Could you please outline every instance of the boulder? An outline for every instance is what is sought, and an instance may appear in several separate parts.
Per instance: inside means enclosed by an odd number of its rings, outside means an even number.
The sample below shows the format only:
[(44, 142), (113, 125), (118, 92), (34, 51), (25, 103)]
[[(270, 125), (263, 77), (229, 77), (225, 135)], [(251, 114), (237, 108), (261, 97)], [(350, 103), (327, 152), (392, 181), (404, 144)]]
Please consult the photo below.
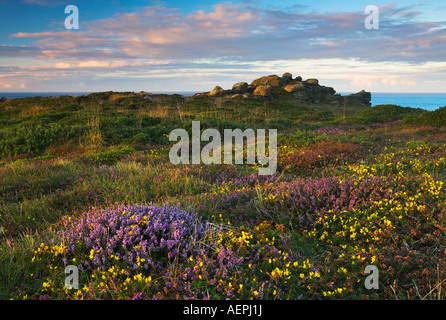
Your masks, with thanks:
[(232, 88), (232, 93), (239, 94), (243, 94), (247, 92), (248, 90), (248, 83), (244, 82), (241, 82), (234, 84)]
[(252, 82), (251, 85), (256, 87), (262, 85), (269, 85), (275, 87), (277, 87), (281, 85), (281, 79), (276, 75), (268, 75), (270, 76), (265, 76), (257, 79)]
[[(247, 99), (252, 96), (261, 97), (266, 97), (272, 100), (276, 95), (287, 94), (292, 95), (295, 99), (314, 104), (325, 103), (337, 107), (344, 105), (345, 103), (356, 106), (371, 106), (371, 93), (363, 91), (347, 96), (342, 96), (336, 92), (333, 88), (320, 85), (318, 79), (312, 78), (305, 81), (299, 76), (293, 79), (292, 74), (287, 72), (281, 77), (274, 75), (265, 76), (255, 80), (250, 84), (243, 82), (235, 83), (232, 88), (228, 90), (223, 90), (220, 86), (215, 87), (212, 91), (194, 95), (194, 97), (220, 97), (234, 100), (243, 99)], [(141, 91), (140, 96), (146, 93)]]
[(216, 86), (208, 95), (209, 96), (219, 96), (223, 95), (224, 91), (220, 86)]
[(309, 79), (305, 82), (311, 85), (315, 85), (315, 86), (319, 85), (319, 81), (316, 79)]
[(294, 82), (294, 83), (286, 85), (284, 88), (284, 90), (291, 93), (299, 91), (305, 90), (306, 87), (305, 86), (302, 82)]
[(257, 86), (253, 94), (255, 96), (261, 96), (265, 97), (270, 95), (271, 93), (271, 86), (269, 85), (261, 85)]
[(331, 87), (321, 86), (320, 89), (322, 94), (325, 95), (335, 95), (336, 93), (336, 91)]
[(310, 98), (313, 102), (317, 104), (321, 101), (322, 97), (322, 93), (321, 88), (320, 86), (313, 85), (310, 85), (309, 89), (308, 87), (308, 94)]
[(252, 85), (249, 85), (248, 88), (247, 93), (249, 94), (253, 94), (253, 93), (257, 87)]
[(287, 72), (283, 74), (282, 78), (286, 78), (287, 79), (292, 80), (292, 74), (288, 72)]
[(203, 93), (197, 93), (192, 96), (194, 97), (205, 97), (209, 95), (209, 92), (205, 92)]
[(236, 100), (244, 98), (244, 95), (242, 94), (234, 94), (236, 95), (232, 95), (231, 98), (232, 99)]
[(371, 106), (371, 93), (364, 90), (363, 90), (359, 92), (345, 97), (346, 102), (348, 102), (354, 104), (362, 104), (367, 106)]
[(304, 91), (298, 91), (293, 93), (295, 99), (299, 100), (303, 100), (306, 101), (311, 100), (311, 98), (308, 94), (306, 90), (302, 90)]

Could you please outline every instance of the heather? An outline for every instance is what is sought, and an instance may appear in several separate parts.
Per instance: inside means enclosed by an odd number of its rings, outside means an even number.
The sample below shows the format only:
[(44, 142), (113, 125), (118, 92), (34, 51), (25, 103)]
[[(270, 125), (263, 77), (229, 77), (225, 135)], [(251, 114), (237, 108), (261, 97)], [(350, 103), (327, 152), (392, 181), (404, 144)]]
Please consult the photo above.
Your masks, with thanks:
[[(5, 116), (1, 133), (0, 198), (0, 299), (411, 299), (443, 299), (446, 288), (446, 197), (445, 193), (446, 161), (446, 128), (427, 124), (408, 123), (408, 117), (427, 117), (415, 110), (385, 106), (388, 115), (380, 117), (374, 110), (343, 116), (341, 111), (335, 120), (308, 120), (307, 110), (292, 111), (283, 100), (284, 113), (262, 120), (268, 110), (256, 99), (250, 111), (216, 105), (215, 101), (203, 99), (183, 102), (180, 116), (176, 107), (179, 97), (159, 96), (157, 102), (121, 97), (94, 110), (96, 96), (38, 100), (32, 109), (22, 98), (14, 102), (16, 108), (1, 107)], [(192, 115), (203, 120), (203, 128), (278, 127), (278, 172), (271, 176), (258, 176), (258, 165), (171, 165), (168, 155), (170, 145), (166, 136), (174, 126), (190, 129)], [(80, 269), (79, 289), (66, 289), (64, 268), (73, 264)], [(379, 290), (367, 290), (364, 285), (368, 264), (379, 267)], [(39, 121), (41, 127), (32, 127), (42, 144), (34, 144), (32, 135), (14, 126), (27, 126), (27, 122)], [(169, 106), (164, 114), (163, 103)]]

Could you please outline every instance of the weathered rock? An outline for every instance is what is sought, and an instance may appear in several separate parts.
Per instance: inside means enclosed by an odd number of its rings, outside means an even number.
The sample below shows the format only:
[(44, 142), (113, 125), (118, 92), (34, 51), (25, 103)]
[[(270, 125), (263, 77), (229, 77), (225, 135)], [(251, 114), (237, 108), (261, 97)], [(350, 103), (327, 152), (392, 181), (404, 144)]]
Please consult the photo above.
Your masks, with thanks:
[(286, 78), (287, 79), (292, 80), (292, 74), (288, 72), (287, 72), (283, 74), (282, 78)]
[(265, 97), (270, 95), (271, 93), (271, 86), (269, 85), (258, 85), (253, 93), (254, 96), (263, 96)]
[(319, 85), (319, 81), (316, 79), (309, 79), (305, 82), (312, 85), (317, 85), (315, 86)]
[(251, 86), (258, 87), (256, 86), (265, 85), (269, 85), (275, 87), (277, 87), (281, 85), (281, 79), (276, 75), (271, 75), (269, 76), (261, 77), (261, 78), (254, 80), (251, 84)]
[(216, 97), (214, 96), (219, 96), (223, 95), (224, 91), (220, 86), (216, 86), (208, 95), (209, 96)]
[(203, 93), (197, 93), (192, 96), (194, 97), (204, 97), (209, 95), (209, 92), (205, 92)]
[(321, 101), (322, 97), (320, 86), (316, 85), (312, 84), (314, 85), (309, 85), (307, 88), (307, 92), (311, 101), (317, 104)]
[(242, 94), (234, 94), (236, 95), (232, 95), (231, 98), (232, 99), (234, 99), (235, 100), (244, 98), (244, 95)]
[(371, 106), (371, 93), (364, 90), (363, 90), (359, 92), (345, 97), (345, 101), (352, 104), (362, 104), (367, 106)]
[(291, 93), (304, 90), (306, 89), (305, 85), (301, 82), (294, 82), (294, 83), (286, 85), (284, 88), (284, 90)]
[(295, 92), (293, 94), (295, 99), (299, 100), (303, 100), (306, 101), (311, 100), (311, 99), (306, 90), (301, 91)]
[(246, 99), (251, 96), (256, 96), (267, 97), (271, 99), (286, 92), (290, 93), (295, 99), (314, 104), (324, 103), (339, 107), (347, 103), (352, 105), (365, 106), (370, 106), (371, 96), (369, 92), (362, 91), (358, 93), (345, 97), (337, 94), (333, 88), (320, 85), (318, 79), (312, 78), (305, 81), (299, 76), (293, 79), (291, 73), (284, 73), (282, 77), (275, 75), (264, 76), (255, 80), (249, 85), (245, 82), (241, 82), (234, 84), (232, 89), (228, 90), (224, 90), (218, 86), (210, 92), (195, 95), (194, 97), (204, 96), (217, 97), (223, 97), (229, 99)]
[(332, 87), (320, 86), (321, 93), (324, 95), (335, 95), (336, 93), (336, 92)]
[(249, 85), (248, 88), (247, 93), (252, 94), (253, 94), (253, 93), (257, 87), (252, 85)]
[(248, 83), (244, 82), (241, 82), (234, 84), (232, 88), (232, 93), (241, 94), (243, 94), (247, 92), (248, 90)]
[(300, 76), (295, 79), (291, 81), (282, 88), (288, 92), (293, 93), (294, 98), (298, 100), (310, 101), (317, 104), (324, 100), (326, 101), (330, 101), (330, 98), (334, 96), (336, 92), (332, 87), (319, 86), (319, 81), (316, 79), (309, 79), (306, 81), (298, 81), (302, 79)]

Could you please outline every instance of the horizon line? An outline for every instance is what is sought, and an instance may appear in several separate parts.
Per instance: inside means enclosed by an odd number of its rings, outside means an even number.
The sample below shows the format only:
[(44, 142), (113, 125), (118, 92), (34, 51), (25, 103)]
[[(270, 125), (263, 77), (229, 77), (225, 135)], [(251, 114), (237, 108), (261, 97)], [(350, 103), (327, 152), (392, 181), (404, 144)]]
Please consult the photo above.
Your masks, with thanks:
[[(105, 90), (103, 91), (0, 91), (0, 94), (9, 93), (93, 93), (116, 92), (132, 92), (136, 93), (145, 92), (149, 94), (154, 93), (152, 94), (163, 93), (177, 93), (181, 92), (196, 93), (202, 93), (207, 91), (199, 91), (181, 90), (173, 91), (169, 90), (163, 91), (151, 91), (153, 92), (143, 90), (141, 91), (129, 91), (123, 90), (119, 91), (111, 90)], [(377, 92), (365, 90), (366, 92), (375, 93), (379, 93), (402, 94), (446, 94), (446, 92), (396, 92), (375, 91)], [(344, 91), (342, 92), (336, 92), (339, 93), (348, 93), (346, 94), (357, 93), (361, 91)]]

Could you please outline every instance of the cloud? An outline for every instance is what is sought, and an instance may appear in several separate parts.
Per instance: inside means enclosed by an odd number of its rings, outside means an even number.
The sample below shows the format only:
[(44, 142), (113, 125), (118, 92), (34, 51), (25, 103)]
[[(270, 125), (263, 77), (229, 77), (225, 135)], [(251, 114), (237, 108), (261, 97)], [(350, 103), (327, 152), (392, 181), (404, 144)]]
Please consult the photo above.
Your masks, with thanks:
[[(199, 10), (184, 14), (180, 10), (159, 5), (138, 8), (131, 12), (120, 12), (109, 18), (82, 22), (82, 29), (75, 31), (61, 30), (30, 33), (18, 32), (10, 36), (17, 39), (35, 39), (29, 46), (0, 46), (0, 57), (29, 57), (30, 64), (35, 63), (34, 67), (21, 68), (12, 75), (18, 84), (31, 79), (55, 86), (55, 79), (68, 77), (82, 84), (108, 80), (109, 84), (127, 79), (129, 85), (134, 85), (133, 80), (178, 79), (190, 82), (180, 84), (181, 89), (193, 86), (207, 86), (219, 80), (228, 85), (235, 80), (244, 79), (248, 80), (275, 70), (279, 73), (290, 70), (324, 78), (328, 81), (339, 79), (342, 88), (409, 86), (422, 83), (419, 79), (428, 66), (440, 69), (440, 75), (444, 74), (443, 62), (446, 56), (446, 29), (443, 22), (417, 20), (423, 12), (412, 6), (398, 7), (394, 2), (380, 8), (380, 30), (366, 30), (364, 26), (365, 12), (303, 12), (297, 8), (254, 8), (249, 0), (238, 5), (227, 2), (216, 4), (209, 11)], [(411, 70), (405, 71), (400, 69), (400, 63)], [(155, 85), (166, 85), (163, 80)]]
[(39, 55), (41, 52), (40, 48), (33, 46), (22, 46), (4, 45), (0, 45), (0, 57), (31, 57)]
[(239, 62), (205, 59), (166, 62), (162, 64), (154, 60), (143, 63), (139, 60), (135, 60), (133, 65), (118, 61), (109, 64), (101, 61), (86, 61), (81, 64), (44, 64), (34, 67), (0, 68), (1, 79), (12, 85), (11, 89), (17, 89), (22, 83), (36, 91), (67, 91), (105, 91), (109, 90), (124, 91), (211, 91), (216, 84), (226, 89), (230, 89), (234, 83), (241, 81), (250, 81), (267, 74), (281, 74), (288, 70), (295, 76), (299, 75), (306, 79), (312, 77), (318, 78), (321, 84), (334, 87), (338, 92), (351, 92), (366, 89), (373, 92), (407, 91), (412, 92), (440, 92), (444, 88), (446, 72), (446, 63), (428, 62), (421, 64), (412, 64), (405, 62), (371, 62), (365, 63), (355, 59), (311, 59)]
[(64, 4), (64, 2), (56, 0), (21, 0), (20, 2), (24, 4), (36, 5), (40, 6), (53, 7), (59, 5)]
[(109, 18), (83, 23), (84, 29), (76, 32), (68, 31), (48, 31), (33, 33), (16, 33), (11, 37), (40, 39), (34, 45), (40, 49), (40, 58), (58, 59), (56, 58), (82, 59), (86, 57), (97, 58), (102, 55), (108, 58), (152, 58), (187, 59), (213, 57), (240, 57), (244, 60), (295, 58), (305, 58), (309, 56), (323, 58), (331, 57), (358, 58), (374, 61), (385, 60), (423, 61), (430, 60), (443, 61), (446, 42), (446, 29), (442, 22), (418, 22), (414, 20), (421, 12), (410, 7), (398, 8), (393, 4), (382, 7), (380, 30), (366, 30), (364, 26), (364, 12), (308, 13), (291, 12), (275, 9), (260, 9), (228, 3), (214, 5), (212, 11), (208, 12), (198, 10), (184, 16), (177, 10), (158, 6), (139, 8), (135, 12), (121, 13)]

